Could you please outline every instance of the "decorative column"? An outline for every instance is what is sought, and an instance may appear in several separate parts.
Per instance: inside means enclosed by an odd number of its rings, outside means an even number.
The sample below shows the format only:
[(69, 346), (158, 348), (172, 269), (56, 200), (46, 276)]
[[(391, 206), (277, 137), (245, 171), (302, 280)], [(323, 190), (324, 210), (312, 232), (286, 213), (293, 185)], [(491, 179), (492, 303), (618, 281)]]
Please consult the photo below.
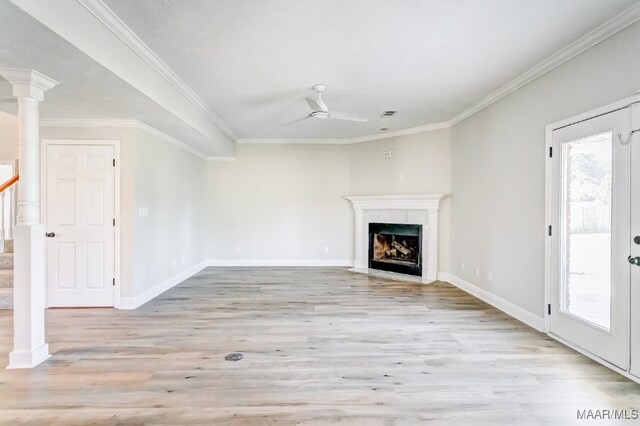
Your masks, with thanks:
[(39, 125), (39, 104), (44, 98), (44, 92), (56, 86), (57, 82), (33, 70), (27, 69), (0, 69), (0, 75), (12, 84), (13, 94), (18, 99), (19, 143), (19, 171), (20, 179), (18, 189), (17, 216), (17, 224), (14, 231), (14, 347), (10, 355), (8, 368), (33, 368), (50, 357), (48, 346), (45, 342), (45, 231), (40, 219), (40, 148)]

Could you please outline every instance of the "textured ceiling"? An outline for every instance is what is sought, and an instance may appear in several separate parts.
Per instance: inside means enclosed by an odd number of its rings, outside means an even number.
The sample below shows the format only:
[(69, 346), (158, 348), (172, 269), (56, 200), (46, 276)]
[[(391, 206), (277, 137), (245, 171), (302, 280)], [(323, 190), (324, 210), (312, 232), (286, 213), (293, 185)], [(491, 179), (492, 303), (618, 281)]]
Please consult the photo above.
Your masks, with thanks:
[[(109, 7), (191, 87), (242, 138), (349, 138), (378, 133), (381, 126), (394, 130), (445, 121), (635, 3), (631, 0), (348, 0), (105, 0)], [(330, 108), (370, 117), (369, 123), (311, 120), (288, 126), (282, 125), (310, 112), (302, 97), (314, 94), (309, 88), (315, 83), (328, 84), (325, 99)], [(394, 118), (379, 118), (381, 112), (390, 109), (399, 111)]]
[[(45, 93), (45, 99), (40, 108), (40, 114), (43, 119), (136, 119), (148, 124), (208, 155), (214, 156), (218, 154), (205, 137), (84, 54), (73, 46), (9, 2), (0, 0), (0, 68), (33, 68), (61, 83), (53, 89)], [(0, 110), (14, 114), (17, 110), (17, 103), (11, 92), (10, 84), (0, 78)]]

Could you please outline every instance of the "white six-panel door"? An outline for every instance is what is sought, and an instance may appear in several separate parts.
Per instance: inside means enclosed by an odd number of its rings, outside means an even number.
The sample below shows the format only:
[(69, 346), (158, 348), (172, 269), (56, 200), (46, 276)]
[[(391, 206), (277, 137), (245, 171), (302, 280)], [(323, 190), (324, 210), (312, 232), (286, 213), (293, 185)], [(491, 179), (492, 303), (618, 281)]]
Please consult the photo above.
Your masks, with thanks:
[(47, 245), (47, 306), (52, 307), (105, 307), (114, 305), (115, 215), (115, 170), (113, 166), (115, 146), (108, 145), (46, 145), (46, 180), (45, 184)]

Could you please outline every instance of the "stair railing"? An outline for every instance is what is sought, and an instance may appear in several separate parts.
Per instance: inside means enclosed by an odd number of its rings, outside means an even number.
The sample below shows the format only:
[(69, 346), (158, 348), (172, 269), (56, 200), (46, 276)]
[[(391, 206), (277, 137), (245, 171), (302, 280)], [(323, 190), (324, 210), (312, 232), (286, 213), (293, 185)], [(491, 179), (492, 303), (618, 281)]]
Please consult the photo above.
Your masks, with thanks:
[(6, 182), (0, 185), (0, 243), (1, 241), (0, 249), (4, 248), (4, 241), (13, 239), (13, 228), (16, 222), (17, 183), (20, 175), (16, 174)]

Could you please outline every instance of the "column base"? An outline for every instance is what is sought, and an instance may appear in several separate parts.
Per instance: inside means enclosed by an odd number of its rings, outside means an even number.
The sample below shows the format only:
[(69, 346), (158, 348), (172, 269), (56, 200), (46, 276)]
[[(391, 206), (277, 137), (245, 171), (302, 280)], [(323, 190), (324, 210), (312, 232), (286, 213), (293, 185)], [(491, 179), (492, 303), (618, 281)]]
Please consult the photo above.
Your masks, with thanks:
[(5, 369), (20, 369), (33, 368), (40, 364), (51, 357), (48, 344), (45, 344), (32, 351), (14, 351), (9, 354), (9, 364)]

